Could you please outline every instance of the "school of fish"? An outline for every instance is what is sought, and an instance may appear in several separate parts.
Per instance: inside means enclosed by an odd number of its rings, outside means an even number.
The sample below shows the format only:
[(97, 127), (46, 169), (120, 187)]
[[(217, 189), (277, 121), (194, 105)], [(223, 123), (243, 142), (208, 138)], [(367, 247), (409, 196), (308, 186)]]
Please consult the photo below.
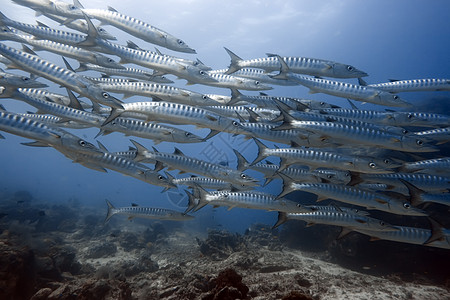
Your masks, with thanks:
[[(165, 31), (113, 9), (87, 9), (77, 0), (72, 4), (56, 0), (12, 0), (17, 4), (27, 7), (66, 27), (51, 28), (40, 22), (36, 25), (13, 20), (0, 12), (0, 61), (8, 69), (18, 69), (30, 73), (29, 77), (0, 70), (0, 97), (23, 101), (36, 109), (36, 113), (15, 113), (0, 107), (0, 131), (34, 140), (24, 144), (29, 146), (52, 147), (74, 162), (97, 171), (113, 170), (167, 190), (187, 185), (188, 206), (184, 212), (160, 208), (133, 206), (116, 208), (108, 201), (107, 221), (115, 214), (124, 214), (130, 218), (139, 217), (170, 220), (188, 220), (193, 218), (192, 213), (207, 205), (278, 211), (276, 227), (291, 219), (302, 220), (309, 224), (324, 224), (342, 227), (340, 238), (353, 230), (373, 238), (450, 249), (450, 230), (442, 227), (436, 219), (430, 217), (429, 205), (450, 206), (450, 158), (441, 153), (441, 147), (450, 140), (450, 116), (444, 114), (422, 113), (407, 111), (413, 105), (396, 93), (424, 91), (450, 91), (450, 79), (417, 79), (368, 84), (361, 78), (369, 75), (351, 65), (328, 60), (267, 53), (267, 57), (243, 59), (227, 48), (231, 61), (227, 69), (213, 70), (198, 59), (182, 58), (144, 49), (131, 41), (122, 46), (103, 26), (95, 26), (92, 20), (114, 27), (137, 39), (175, 51), (188, 54), (197, 53), (187, 43)], [(238, 163), (236, 168), (185, 155), (177, 144), (173, 153), (160, 152), (153, 146), (164, 141), (176, 144), (205, 143), (216, 135), (242, 136), (253, 140), (259, 150), (255, 158), (247, 158), (234, 149)], [(365, 110), (356, 108), (348, 109), (324, 102), (297, 98), (270, 96), (262, 92), (257, 96), (245, 95), (242, 91), (269, 91), (274, 86), (304, 86), (312, 93), (322, 93), (346, 99), (379, 105), (381, 110)], [(78, 129), (93, 127), (100, 129), (98, 136), (116, 132), (149, 140), (146, 145), (133, 140), (129, 150), (111, 153), (100, 142), (98, 147), (72, 133)], [(417, 228), (393, 224), (368, 216), (371, 210), (414, 218), (429, 218), (430, 228)], [(173, 81), (163, 75), (173, 75), (194, 84), (230, 89), (231, 96), (220, 94), (205, 94), (172, 86)], [(301, 199), (284, 198), (295, 190), (317, 195), (317, 201), (332, 199), (334, 205), (305, 205)], [(282, 192), (276, 196), (261, 190), (273, 179), (283, 179)], [(65, 66), (41, 58), (36, 51), (47, 51), (63, 57)], [(211, 130), (204, 138), (178, 125), (193, 125)], [(46, 89), (48, 85), (38, 81), (41, 76), (61, 87), (61, 94)], [(266, 181), (264, 185), (244, 172), (249, 169), (262, 173)], [(83, 76), (84, 70), (104, 74), (97, 77)], [(190, 175), (179, 179), (169, 172), (173, 170)], [(79, 68), (74, 70), (65, 57), (79, 62)], [(139, 102), (125, 101), (129, 96), (142, 96)], [(268, 161), (268, 157), (279, 158), (279, 164)], [(355, 83), (343, 82), (338, 79), (355, 79)], [(86, 97), (88, 102), (79, 101), (78, 97)]]

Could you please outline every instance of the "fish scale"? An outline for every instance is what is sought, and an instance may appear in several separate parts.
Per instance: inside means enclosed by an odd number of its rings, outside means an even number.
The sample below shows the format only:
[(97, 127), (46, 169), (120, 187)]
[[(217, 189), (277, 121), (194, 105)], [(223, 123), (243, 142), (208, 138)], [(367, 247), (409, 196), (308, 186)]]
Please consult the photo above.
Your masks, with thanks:
[(203, 84), (217, 87), (230, 88), (245, 90), (255, 91), (260, 90), (269, 90), (273, 88), (263, 84), (256, 80), (245, 78), (224, 74), (217, 73), (206, 71), (209, 76), (216, 80), (215, 82), (207, 82)]

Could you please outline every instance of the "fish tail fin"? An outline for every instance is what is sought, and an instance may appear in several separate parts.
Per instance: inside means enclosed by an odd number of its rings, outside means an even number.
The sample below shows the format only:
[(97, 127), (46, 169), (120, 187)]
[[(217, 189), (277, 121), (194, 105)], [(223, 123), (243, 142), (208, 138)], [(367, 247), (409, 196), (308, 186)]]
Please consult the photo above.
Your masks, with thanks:
[(188, 205), (184, 213), (186, 214), (187, 213), (194, 209), (197, 205), (197, 198), (190, 192), (186, 190), (185, 191), (186, 195), (187, 193), (188, 199)]
[(235, 89), (236, 88), (231, 88), (231, 100), (226, 104), (229, 106), (235, 105), (237, 103), (241, 101), (241, 97), (242, 95), (239, 90)]
[(108, 209), (106, 217), (104, 223), (108, 222), (111, 217), (115, 214), (116, 214), (115, 209), (115, 208), (112, 204), (111, 202), (106, 199), (105, 200), (107, 204), (108, 208)]
[(227, 52), (229, 55), (231, 59), (231, 62), (228, 70), (224, 73), (228, 75), (233, 73), (239, 70), (240, 69), (239, 64), (240, 61), (242, 61), (242, 59), (230, 50), (225, 47), (224, 48)]
[(353, 186), (363, 182), (364, 180), (361, 178), (360, 173), (356, 172), (350, 171), (351, 179), (349, 183), (346, 185), (351, 186)]
[(234, 152), (237, 158), (237, 162), (238, 162), (237, 166), (237, 170), (241, 172), (247, 169), (248, 169), (249, 164), (247, 160), (243, 157), (243, 155), (239, 153), (236, 149), (233, 149)]
[(257, 158), (249, 165), (252, 166), (259, 162), (265, 158), (266, 158), (266, 155), (264, 153), (266, 149), (268, 149), (262, 142), (255, 138), (253, 138), (258, 148), (258, 153)]
[(422, 190), (405, 180), (400, 178), (398, 179), (407, 187), (410, 197), (410, 201), (413, 206), (417, 206), (423, 203), (425, 203), (424, 202), (421, 197), (422, 194), (426, 192)]
[(282, 173), (277, 172), (276, 175), (277, 175), (281, 178), (283, 182), (282, 186), (282, 190), (280, 194), (275, 198), (278, 199), (279, 199), (290, 193), (294, 190), (291, 183), (294, 181), (292, 178)]
[(162, 192), (164, 192), (172, 188), (175, 188), (176, 186), (173, 181), (174, 181), (175, 177), (166, 171), (164, 171), (165, 174), (168, 180), (171, 185), (172, 186), (166, 186)]
[(209, 194), (209, 192), (207, 191), (199, 185), (195, 183), (194, 184), (193, 193), (196, 198), (197, 202), (198, 202), (194, 210), (195, 211), (197, 211), (205, 206), (209, 203), (206, 199), (206, 198)]
[(276, 228), (287, 221), (288, 220), (287, 215), (287, 213), (285, 212), (278, 212), (278, 217), (277, 221), (272, 227), (272, 229), (275, 229)]
[(79, 66), (76, 70), (75, 68), (75, 72), (81, 72), (89, 70), (86, 63), (80, 61), (79, 64)]
[(103, 123), (101, 126), (105, 126), (106, 125), (121, 115), (124, 111), (123, 109), (113, 107), (110, 114), (107, 118)]
[(276, 79), (280, 79), (287, 80), (289, 79), (288, 74), (290, 71), (288, 66), (282, 57), (278, 55), (276, 55), (277, 58), (281, 65), (279, 74), (275, 75), (270, 75), (271, 78)]

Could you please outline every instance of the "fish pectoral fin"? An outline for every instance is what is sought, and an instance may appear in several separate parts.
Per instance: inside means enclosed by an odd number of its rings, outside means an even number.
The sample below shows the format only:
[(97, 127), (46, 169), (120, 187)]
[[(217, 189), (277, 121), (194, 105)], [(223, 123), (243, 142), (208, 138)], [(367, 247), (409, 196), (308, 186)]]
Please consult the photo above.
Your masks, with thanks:
[(315, 90), (310, 88), (308, 93), (311, 94), (321, 93), (319, 91)]
[(211, 121), (217, 121), (218, 119), (212, 116), (208, 115), (205, 116)]
[(44, 143), (40, 141), (35, 141), (33, 142), (27, 142), (21, 143), (22, 145), (36, 147), (50, 147), (49, 145)]
[(364, 220), (359, 218), (354, 219), (359, 223), (364, 224), (366, 224), (368, 222)]
[(381, 240), (380, 238), (376, 237), (370, 237), (369, 241), (372, 242), (372, 241), (376, 241)]
[(388, 202), (386, 200), (380, 199), (375, 199), (376, 202), (383, 204), (387, 204)]
[(315, 225), (315, 223), (309, 222), (306, 224), (306, 227), (310, 227), (314, 225)]
[(318, 196), (316, 200), (316, 202), (318, 202), (328, 199), (328, 197), (322, 196)]
[(329, 69), (333, 68), (333, 66), (329, 64), (325, 63), (325, 67), (323, 68), (324, 72), (325, 70), (329, 70)]
[(341, 239), (346, 236), (354, 230), (350, 229), (352, 228), (342, 227), (341, 231), (338, 237), (337, 238), (338, 240)]
[(394, 142), (401, 142), (401, 140), (397, 138), (393, 137), (389, 139), (391, 140), (389, 141)]

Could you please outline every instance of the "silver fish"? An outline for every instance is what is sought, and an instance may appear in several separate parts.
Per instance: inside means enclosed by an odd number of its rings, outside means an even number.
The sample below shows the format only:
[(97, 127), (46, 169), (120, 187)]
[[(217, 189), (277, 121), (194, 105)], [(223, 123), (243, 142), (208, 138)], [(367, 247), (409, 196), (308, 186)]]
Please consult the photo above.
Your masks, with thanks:
[(194, 217), (183, 213), (168, 209), (163, 208), (143, 207), (139, 206), (123, 207), (116, 208), (107, 200), (108, 210), (105, 222), (109, 221), (109, 220), (113, 215), (120, 214), (128, 216), (129, 221), (134, 218), (145, 218), (163, 220), (181, 221), (194, 219)]
[(391, 93), (407, 92), (428, 91), (450, 91), (450, 79), (414, 79), (410, 80), (398, 80), (390, 82), (385, 83), (371, 84), (366, 86), (374, 88), (381, 90)]
[[(283, 61), (285, 61), (291, 71), (297, 73), (315, 76), (320, 76), (340, 78), (355, 78), (369, 76), (364, 72), (359, 70), (352, 66), (326, 60), (301, 57), (282, 57)], [(231, 74), (242, 68), (258, 68), (263, 69), (268, 72), (280, 70), (281, 66), (276, 54), (268, 54), (268, 57), (247, 60), (243, 60), (238, 56), (226, 48), (225, 48), (231, 59), (231, 63), (226, 74)]]

